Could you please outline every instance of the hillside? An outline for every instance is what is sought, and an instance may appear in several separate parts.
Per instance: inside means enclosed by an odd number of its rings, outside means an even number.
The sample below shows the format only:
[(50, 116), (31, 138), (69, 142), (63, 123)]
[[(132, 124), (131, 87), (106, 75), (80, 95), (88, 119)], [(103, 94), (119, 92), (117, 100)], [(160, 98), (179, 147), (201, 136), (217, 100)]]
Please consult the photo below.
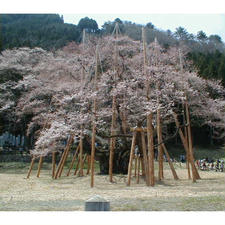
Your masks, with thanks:
[(78, 41), (80, 37), (80, 32), (75, 24), (73, 25), (64, 23), (63, 18), (56, 14), (0, 14), (1, 33), (1, 49), (6, 49), (16, 47), (20, 47), (24, 46), (29, 47), (41, 47), (48, 50), (57, 49), (63, 46), (67, 43), (73, 41)]
[[(15, 47), (28, 47), (32, 48), (36, 47), (40, 47), (46, 50), (55, 50), (64, 46), (73, 41), (79, 43), (82, 38), (82, 30), (85, 29), (89, 35), (100, 36), (111, 35), (115, 27), (116, 21), (119, 25), (120, 34), (126, 35), (134, 40), (141, 40), (141, 30), (144, 25), (137, 24), (130, 21), (121, 21), (118, 17), (113, 21), (105, 22), (100, 30), (96, 21), (87, 17), (81, 19), (77, 25), (69, 24), (64, 23), (63, 17), (57, 14), (0, 14), (0, 51), (6, 49), (11, 49)], [(160, 45), (167, 49), (171, 46), (176, 46), (185, 45), (188, 49), (189, 52), (188, 57), (192, 60), (194, 68), (196, 69), (199, 75), (206, 79), (213, 79), (222, 80), (222, 85), (225, 86), (225, 46), (220, 36), (216, 35), (210, 35), (208, 38), (203, 31), (199, 31), (196, 35), (188, 33), (184, 28), (178, 27), (174, 33), (169, 30), (160, 30), (150, 22), (146, 24), (146, 39), (147, 43), (152, 43), (156, 37)]]

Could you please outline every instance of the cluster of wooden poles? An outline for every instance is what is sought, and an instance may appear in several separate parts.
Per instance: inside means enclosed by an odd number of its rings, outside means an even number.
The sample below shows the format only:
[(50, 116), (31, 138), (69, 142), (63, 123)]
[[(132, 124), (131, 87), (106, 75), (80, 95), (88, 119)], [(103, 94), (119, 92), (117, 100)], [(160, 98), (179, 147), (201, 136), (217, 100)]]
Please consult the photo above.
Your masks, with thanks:
[[(147, 128), (140, 127), (132, 128), (133, 135), (130, 153), (128, 169), (127, 185), (130, 186), (131, 182), (132, 173), (133, 171), (136, 178), (138, 184), (139, 183), (140, 177), (140, 168), (142, 171), (142, 176), (145, 181), (147, 186), (154, 186), (156, 178), (154, 166), (155, 162), (153, 137), (154, 129), (152, 124), (153, 114), (149, 114), (147, 117)], [(188, 106), (187, 101), (184, 103), (186, 115), (182, 115), (187, 119), (184, 121), (185, 125), (183, 129), (181, 128), (180, 123), (178, 119), (178, 115), (174, 112), (173, 115), (178, 132), (186, 152), (188, 179), (192, 178), (193, 182), (200, 178), (199, 174), (194, 162), (192, 142), (191, 133), (190, 118)], [(157, 139), (158, 161), (158, 180), (162, 180), (164, 178), (163, 167), (164, 158), (163, 155), (165, 155), (172, 173), (175, 180), (179, 179), (177, 174), (174, 168), (172, 161), (165, 145), (163, 141), (162, 134), (162, 122), (160, 116), (160, 108), (157, 111)], [(72, 160), (66, 173), (66, 176), (69, 176), (74, 165), (77, 159), (77, 163), (75, 167), (74, 175), (84, 176), (84, 163), (87, 162), (87, 169), (86, 176), (90, 173), (92, 163), (94, 166), (94, 156), (93, 158), (88, 154), (83, 154), (83, 139), (82, 134), (79, 143), (73, 155)], [(56, 168), (56, 152), (52, 152), (52, 178), (56, 179), (61, 177), (62, 173), (72, 145), (74, 139), (74, 135), (71, 135), (63, 152)], [(43, 156), (40, 156), (38, 166), (37, 173), (37, 177), (39, 177), (43, 162)], [(135, 153), (135, 149), (138, 135), (140, 135), (141, 145), (138, 145), (139, 154)], [(34, 156), (31, 161), (30, 167), (27, 176), (29, 179), (35, 160)], [(133, 160), (135, 166), (133, 169)], [(146, 141), (146, 135), (147, 137), (147, 144)], [(93, 175), (94, 177), (94, 170)]]
[[(65, 176), (69, 176), (74, 165), (77, 159), (77, 163), (75, 167), (74, 175), (83, 176), (84, 176), (84, 172), (83, 170), (85, 162), (87, 162), (87, 170), (86, 174), (88, 175), (90, 171), (91, 163), (91, 156), (88, 154), (83, 154), (83, 139), (81, 138), (79, 143), (73, 155), (72, 160), (69, 166), (69, 168)], [(71, 135), (64, 150), (62, 154), (59, 162), (56, 168), (56, 152), (52, 152), (52, 178), (55, 179), (60, 178), (62, 174), (66, 161), (69, 155), (74, 138), (74, 135)], [(40, 176), (40, 172), (42, 167), (43, 161), (44, 156), (40, 156), (38, 165), (37, 174), (38, 179)], [(30, 167), (27, 176), (27, 178), (29, 178), (35, 162), (36, 157), (33, 157), (31, 161)]]
[[(127, 184), (129, 187), (131, 183), (131, 179), (133, 168), (133, 161), (135, 161), (134, 175), (139, 183), (140, 171), (140, 166), (142, 169), (142, 175), (148, 187), (149, 186), (154, 186), (155, 184), (154, 159), (155, 158), (154, 153), (153, 133), (152, 118), (152, 114), (147, 115), (147, 128), (137, 127), (132, 129), (133, 133), (130, 155), (128, 170), (128, 175)], [(185, 107), (186, 115), (182, 115), (186, 117), (186, 119), (183, 131), (178, 120), (178, 116), (174, 111), (173, 115), (178, 131), (186, 153), (186, 162), (188, 174), (188, 179), (192, 178), (193, 182), (200, 178), (198, 171), (195, 165), (194, 160), (192, 142), (191, 133), (190, 118), (188, 106), (187, 102), (185, 102)], [(165, 155), (172, 173), (175, 180), (179, 179), (177, 174), (174, 168), (172, 161), (165, 145), (163, 141), (162, 134), (162, 125), (160, 115), (160, 108), (157, 111), (157, 139), (158, 161), (158, 180), (162, 180), (164, 178), (163, 167), (164, 158), (163, 155)], [(135, 154), (136, 141), (139, 134), (141, 137), (141, 144), (138, 145), (139, 154)], [(146, 145), (146, 131), (147, 133), (147, 148)], [(192, 176), (190, 175), (192, 170)]]
[[(147, 186), (155, 186), (154, 157), (154, 140), (153, 136), (154, 130), (152, 123), (153, 117), (153, 113), (150, 112), (147, 116), (147, 128), (137, 127), (132, 129), (133, 134), (129, 160), (127, 186), (130, 186), (133, 166), (133, 161), (135, 158), (135, 171), (139, 171), (142, 164), (142, 174), (146, 182)], [(94, 98), (93, 107), (93, 112), (94, 114), (92, 128), (91, 151), (91, 155), (83, 154), (83, 135), (81, 131), (79, 144), (74, 154), (68, 171), (66, 175), (69, 176), (77, 157), (78, 159), (74, 175), (78, 173), (79, 177), (84, 175), (83, 168), (86, 159), (88, 163), (87, 175), (91, 170), (91, 187), (94, 187), (94, 170), (95, 150), (96, 122), (97, 101)], [(190, 118), (187, 100), (187, 97), (186, 100), (184, 110), (187, 114), (182, 117), (186, 118), (184, 122), (188, 125), (182, 130), (176, 113), (173, 114), (178, 131), (186, 153), (188, 174), (188, 178), (191, 179), (191, 170), (192, 172), (192, 178), (193, 182), (200, 178), (194, 162), (192, 142), (191, 133)], [(160, 116), (160, 110), (158, 107), (157, 114), (157, 131), (158, 167), (158, 180), (162, 180), (164, 178), (163, 169), (163, 162), (164, 160), (163, 155), (165, 154), (174, 178), (175, 180), (179, 179), (175, 170), (168, 152), (162, 138), (162, 124)], [(56, 169), (56, 156), (54, 151), (52, 154), (52, 176), (55, 180), (60, 177), (62, 173), (72, 145), (74, 137), (74, 135), (71, 135), (59, 162)], [(109, 171), (109, 181), (113, 183), (113, 156), (115, 149), (115, 145), (116, 141), (115, 137), (116, 117), (116, 98), (113, 96), (112, 112), (113, 110), (112, 119), (110, 146)], [(97, 82), (98, 74), (98, 67), (99, 59), (98, 50), (96, 47), (96, 57), (95, 80), (94, 87), (98, 90)], [(139, 146), (139, 151), (142, 157), (135, 157), (134, 151), (136, 146), (136, 141), (138, 134), (141, 139), (141, 143)], [(144, 73), (146, 73), (145, 69), (147, 64), (146, 53), (146, 46), (144, 30), (143, 31), (144, 64)], [(37, 174), (39, 178), (44, 156), (40, 156)], [(118, 47), (116, 43), (115, 50), (115, 71), (117, 71), (118, 51)], [(29, 178), (35, 161), (35, 157), (32, 157), (31, 164), (28, 173), (27, 178)], [(118, 25), (117, 23), (115, 28), (116, 34), (116, 39), (118, 39)], [(139, 182), (140, 173), (138, 172), (137, 177), (137, 182)], [(147, 145), (146, 142), (146, 137), (145, 133), (147, 133)]]

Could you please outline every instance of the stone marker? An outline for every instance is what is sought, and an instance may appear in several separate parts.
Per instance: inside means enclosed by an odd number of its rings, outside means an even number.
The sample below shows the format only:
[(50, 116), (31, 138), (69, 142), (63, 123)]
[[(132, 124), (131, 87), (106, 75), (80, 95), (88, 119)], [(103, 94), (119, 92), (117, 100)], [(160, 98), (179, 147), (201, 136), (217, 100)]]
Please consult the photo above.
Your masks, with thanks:
[(98, 195), (96, 195), (92, 197), (85, 202), (85, 211), (110, 211), (110, 202), (106, 200), (100, 196)]

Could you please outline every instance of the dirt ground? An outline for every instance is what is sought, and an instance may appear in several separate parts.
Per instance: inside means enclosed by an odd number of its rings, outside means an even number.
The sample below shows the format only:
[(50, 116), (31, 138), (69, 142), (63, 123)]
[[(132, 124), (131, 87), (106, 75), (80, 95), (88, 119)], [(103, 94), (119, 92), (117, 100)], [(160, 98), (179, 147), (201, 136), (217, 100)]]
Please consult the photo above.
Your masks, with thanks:
[(202, 179), (195, 183), (187, 179), (187, 171), (184, 165), (176, 165), (176, 170), (180, 179), (176, 181), (173, 178), (168, 166), (165, 167), (164, 174), (165, 179), (160, 182), (156, 182), (155, 187), (147, 187), (143, 179), (141, 179), (139, 184), (136, 183), (136, 178), (132, 176), (131, 187), (126, 186), (126, 175), (118, 175), (114, 176), (115, 183), (109, 183), (108, 176), (102, 175), (95, 175), (95, 188), (90, 188), (90, 176), (79, 177), (71, 175), (67, 178), (64, 174), (60, 179), (54, 180), (51, 177), (51, 170), (46, 167), (41, 172), (40, 178), (36, 178), (36, 170), (33, 170), (30, 179), (26, 179), (28, 163), (26, 167), (14, 169), (13, 167), (2, 169), (3, 165), (0, 165), (0, 211), (63, 211), (84, 210), (85, 201), (94, 195), (99, 195), (110, 201), (111, 210), (114, 211), (203, 211), (224, 211), (225, 207), (225, 172), (205, 171), (199, 171)]

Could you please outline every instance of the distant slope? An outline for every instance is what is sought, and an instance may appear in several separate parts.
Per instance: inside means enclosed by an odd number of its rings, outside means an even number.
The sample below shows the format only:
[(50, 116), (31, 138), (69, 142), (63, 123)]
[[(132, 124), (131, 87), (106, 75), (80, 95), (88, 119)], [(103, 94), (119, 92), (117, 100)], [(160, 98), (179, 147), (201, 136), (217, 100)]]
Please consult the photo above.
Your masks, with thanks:
[[(80, 42), (83, 28), (95, 35), (111, 35), (115, 27), (116, 21), (119, 25), (120, 34), (126, 35), (135, 40), (141, 40), (143, 34), (141, 34), (143, 25), (138, 24), (128, 21), (122, 21), (118, 18), (113, 21), (105, 22), (101, 30), (99, 30), (96, 21), (93, 20), (86, 17), (80, 20), (79, 25), (66, 24), (61, 16), (57, 14), (0, 14), (0, 51), (6, 49), (11, 49), (15, 47), (40, 47), (46, 50), (54, 50), (62, 47), (71, 41)], [(203, 31), (198, 32), (197, 36), (189, 33), (183, 27), (178, 27), (174, 33), (169, 30), (165, 31), (157, 29), (151, 22), (146, 24), (146, 39), (148, 43), (152, 42), (156, 37), (160, 45), (165, 48), (165, 50), (171, 46), (186, 45), (190, 51), (188, 57), (192, 60), (193, 64), (199, 75), (207, 79), (220, 79), (225, 88), (225, 46), (221, 39), (218, 35), (210, 35), (208, 38)], [(96, 29), (96, 32), (91, 32), (93, 29), (93, 25)]]
[(20, 47), (24, 46), (31, 47), (41, 47), (44, 49), (50, 50), (59, 48), (63, 46), (67, 43), (71, 41), (78, 41), (80, 37), (80, 32), (76, 25), (69, 24), (65, 24), (63, 18), (56, 14), (0, 14), (0, 32), (1, 50), (16, 47)]

